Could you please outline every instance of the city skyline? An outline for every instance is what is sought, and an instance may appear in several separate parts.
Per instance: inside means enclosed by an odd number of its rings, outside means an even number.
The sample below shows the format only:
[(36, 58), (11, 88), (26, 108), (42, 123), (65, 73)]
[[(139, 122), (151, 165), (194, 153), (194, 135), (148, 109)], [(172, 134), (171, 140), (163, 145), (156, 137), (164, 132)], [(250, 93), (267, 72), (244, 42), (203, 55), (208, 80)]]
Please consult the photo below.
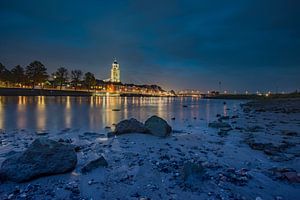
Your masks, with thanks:
[(90, 71), (99, 79), (105, 79), (110, 73), (111, 60), (115, 56), (122, 65), (122, 82), (141, 84), (157, 84), (166, 89), (197, 89), (203, 91), (219, 89), (219, 84), (221, 80), (223, 90), (242, 92), (246, 90), (250, 92), (263, 91), (293, 91), (299, 88), (300, 60), (299, 56), (300, 50), (300, 22), (297, 10), (299, 3), (295, 1), (257, 1), (229, 2), (215, 1), (211, 2), (199, 1), (124, 1), (102, 2), (94, 1), (84, 4), (79, 1), (29, 1), (0, 1), (0, 23), (3, 28), (0, 34), (0, 60), (6, 67), (11, 68), (18, 64), (25, 67), (33, 60), (40, 60), (51, 72), (60, 67)]

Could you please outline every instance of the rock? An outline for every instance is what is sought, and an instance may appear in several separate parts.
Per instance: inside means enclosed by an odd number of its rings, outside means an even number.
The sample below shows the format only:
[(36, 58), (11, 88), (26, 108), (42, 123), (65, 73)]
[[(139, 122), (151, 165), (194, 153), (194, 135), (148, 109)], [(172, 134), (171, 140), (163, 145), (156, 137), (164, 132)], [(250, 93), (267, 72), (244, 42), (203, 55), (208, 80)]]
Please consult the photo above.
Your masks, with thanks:
[(36, 135), (43, 136), (48, 134), (48, 132), (44, 131), (37, 131), (36, 133), (35, 131)]
[(223, 137), (227, 136), (229, 131), (233, 129), (231, 128), (222, 128), (220, 129), (219, 130), (218, 135), (222, 137)]
[(260, 126), (256, 125), (257, 126), (248, 127), (247, 126), (246, 131), (251, 132), (258, 132), (264, 130), (264, 128)]
[(108, 166), (108, 164), (104, 157), (102, 156), (96, 159), (91, 161), (84, 166), (81, 170), (82, 173), (86, 173), (91, 171), (101, 166), (105, 166), (104, 167)]
[(67, 143), (71, 144), (73, 142), (72, 139), (66, 139), (60, 138), (58, 141), (58, 142), (63, 143)]
[(220, 116), (218, 120), (221, 121), (225, 120), (229, 120), (231, 118), (228, 116)]
[(155, 135), (161, 137), (165, 137), (170, 136), (172, 129), (170, 125), (163, 119), (157, 116), (153, 116), (146, 120), (145, 125), (145, 126), (149, 132), (153, 135)]
[(214, 128), (232, 128), (231, 125), (225, 122), (215, 121), (216, 122), (212, 122), (208, 124), (209, 127)]
[(279, 168), (276, 167), (269, 169), (270, 174), (269, 172), (268, 174), (275, 180), (286, 180), (291, 183), (300, 183), (300, 173), (298, 173), (295, 169), (289, 168)]
[(130, 118), (132, 119), (122, 121), (117, 124), (114, 132), (111, 133), (113, 134), (108, 134), (108, 136), (117, 135), (128, 133), (146, 133), (147, 131), (146, 127), (142, 123), (137, 120), (133, 118)]
[(298, 134), (298, 133), (293, 131), (283, 130), (282, 133), (283, 135), (292, 136), (297, 136)]
[(185, 163), (183, 169), (183, 173), (184, 177), (183, 177), (185, 181), (188, 181), (196, 179), (201, 180), (201, 179), (204, 174), (204, 167), (202, 165), (190, 162), (186, 162), (188, 163)]
[(102, 135), (96, 132), (84, 132), (83, 134), (84, 136), (97, 137), (97, 136)]
[(113, 137), (117, 135), (113, 132), (108, 132), (107, 135), (108, 139), (109, 137)]
[(251, 176), (252, 175), (248, 174), (248, 170), (243, 168), (244, 169), (237, 170), (233, 168), (229, 168), (223, 173), (225, 174), (219, 174), (221, 180), (226, 180), (224, 181), (230, 182), (236, 185), (242, 186), (246, 185), (251, 177)]
[(299, 173), (290, 171), (291, 172), (284, 172), (283, 175), (289, 182), (294, 183), (300, 183), (300, 175)]
[(70, 171), (74, 169), (77, 163), (77, 156), (74, 149), (74, 146), (69, 144), (61, 143), (45, 138), (38, 138), (30, 145), (28, 149), (22, 152), (16, 154), (6, 159), (2, 164), (0, 171), (0, 180), (10, 180), (16, 182), (22, 182), (26, 181), (43, 176), (64, 173)]

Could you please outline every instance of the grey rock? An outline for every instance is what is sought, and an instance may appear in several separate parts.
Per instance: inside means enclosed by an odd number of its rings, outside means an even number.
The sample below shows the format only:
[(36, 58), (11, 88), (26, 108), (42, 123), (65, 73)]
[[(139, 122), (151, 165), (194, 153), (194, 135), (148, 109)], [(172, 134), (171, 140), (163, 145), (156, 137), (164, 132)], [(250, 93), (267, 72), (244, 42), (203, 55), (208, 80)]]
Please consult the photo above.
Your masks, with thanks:
[(114, 135), (113, 134), (117, 135), (128, 133), (146, 133), (147, 131), (146, 126), (145, 128), (144, 124), (133, 118), (130, 119), (121, 121), (117, 124), (114, 132), (111, 132), (114, 134), (109, 133), (108, 136)]
[(28, 149), (22, 152), (16, 154), (6, 159), (2, 164), (0, 171), (0, 180), (10, 180), (16, 182), (22, 182), (26, 181), (43, 176), (64, 173), (70, 171), (74, 169), (77, 163), (77, 156), (74, 149), (74, 146), (69, 144), (61, 143), (45, 138), (38, 138), (30, 145)]
[(99, 167), (104, 166), (104, 167), (108, 166), (108, 164), (104, 157), (102, 156), (98, 158), (94, 160), (93, 160), (88, 163), (81, 169), (82, 173), (86, 173), (91, 171)]
[(150, 133), (153, 135), (155, 135), (161, 137), (165, 137), (170, 136), (172, 129), (170, 125), (163, 119), (157, 116), (153, 116), (146, 120), (145, 125), (145, 126), (149, 132)]

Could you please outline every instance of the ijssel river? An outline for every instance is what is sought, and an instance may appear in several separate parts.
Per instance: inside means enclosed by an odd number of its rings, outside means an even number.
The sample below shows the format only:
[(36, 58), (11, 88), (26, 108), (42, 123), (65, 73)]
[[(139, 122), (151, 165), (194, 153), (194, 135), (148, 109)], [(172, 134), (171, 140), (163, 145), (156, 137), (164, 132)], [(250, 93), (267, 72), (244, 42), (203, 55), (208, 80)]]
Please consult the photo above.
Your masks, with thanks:
[(206, 124), (211, 120), (215, 119), (216, 114), (226, 115), (234, 110), (239, 108), (241, 101), (229, 100), (224, 105), (224, 100), (212, 100), (196, 98), (137, 97), (43, 97), (45, 96), (29, 97), (22, 96), (16, 97), (12, 97), (0, 96), (0, 129), (10, 130), (19, 129), (23, 129), (41, 131), (61, 130), (69, 128), (90, 131), (102, 131), (106, 126), (110, 126), (124, 119), (133, 117), (139, 120), (144, 121), (152, 115), (157, 115), (165, 119), (171, 124), (173, 128), (178, 129), (184, 125), (194, 126), (198, 126)]

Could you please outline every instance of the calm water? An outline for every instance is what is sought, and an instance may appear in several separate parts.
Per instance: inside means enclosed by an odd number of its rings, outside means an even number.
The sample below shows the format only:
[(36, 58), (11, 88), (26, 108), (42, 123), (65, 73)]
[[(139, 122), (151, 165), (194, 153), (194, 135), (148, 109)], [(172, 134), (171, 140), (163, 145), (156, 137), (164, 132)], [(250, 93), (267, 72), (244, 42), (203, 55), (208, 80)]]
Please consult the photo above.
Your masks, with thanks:
[[(148, 97), (56, 97), (45, 97), (41, 96), (37, 97), (0, 97), (0, 129), (12, 130), (16, 129), (39, 130), (60, 130), (68, 128), (92, 131), (99, 131), (103, 130), (105, 126), (109, 126), (122, 120), (128, 118), (133, 117), (144, 122), (149, 117), (154, 114), (164, 118), (176, 129), (180, 129), (184, 126), (188, 125), (195, 126), (200, 126), (204, 125), (209, 121), (214, 119), (217, 114), (227, 115), (239, 108), (240, 101), (227, 101), (226, 105), (223, 104), (224, 100), (210, 100), (195, 98), (170, 98)], [(113, 109), (120, 109), (120, 111), (113, 111)], [(176, 120), (170, 120), (174, 116)], [(189, 107), (182, 107), (186, 105)]]

